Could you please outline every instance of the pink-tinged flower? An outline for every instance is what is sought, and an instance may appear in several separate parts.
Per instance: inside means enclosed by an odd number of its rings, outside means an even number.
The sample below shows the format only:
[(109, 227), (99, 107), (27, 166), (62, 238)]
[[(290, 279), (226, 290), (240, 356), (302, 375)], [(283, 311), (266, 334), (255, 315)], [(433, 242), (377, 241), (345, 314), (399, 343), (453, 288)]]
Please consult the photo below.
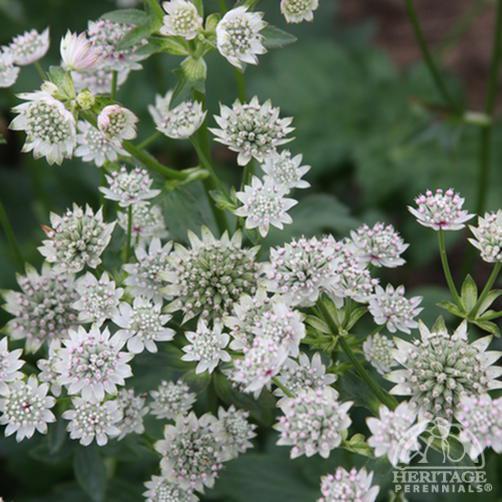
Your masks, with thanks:
[(109, 137), (124, 140), (130, 140), (136, 138), (136, 124), (138, 120), (134, 113), (127, 109), (118, 105), (108, 105), (102, 109), (98, 117), (98, 127), (103, 133)]
[(451, 188), (445, 191), (438, 189), (434, 192), (427, 190), (425, 194), (419, 195), (415, 200), (418, 208), (408, 207), (409, 211), (417, 218), (418, 223), (424, 226), (429, 227), (437, 231), (442, 230), (459, 230), (463, 228), (465, 222), (471, 219), (474, 215), (461, 208), (465, 200)]
[(0, 47), (0, 88), (7, 88), (13, 85), (16, 81), (20, 72), (20, 68), (14, 65), (12, 53), (8, 50), (3, 50)]
[(66, 35), (62, 39), (60, 45), (60, 52), (64, 67), (69, 70), (82, 71), (92, 69), (98, 62), (100, 58), (100, 53), (97, 48), (93, 46), (84, 33), (77, 34), (67, 31)]
[(45, 56), (49, 48), (49, 27), (41, 33), (39, 33), (35, 30), (28, 31), (15, 37), (10, 44), (9, 48), (12, 54), (14, 64), (22, 66), (32, 64)]
[(378, 494), (379, 490), (379, 486), (372, 486), (373, 472), (367, 472), (363, 466), (359, 471), (354, 468), (348, 471), (342, 467), (338, 467), (334, 474), (329, 474), (321, 478), (321, 492), (323, 497), (319, 498), (317, 502), (337, 502), (345, 501), (374, 502)]

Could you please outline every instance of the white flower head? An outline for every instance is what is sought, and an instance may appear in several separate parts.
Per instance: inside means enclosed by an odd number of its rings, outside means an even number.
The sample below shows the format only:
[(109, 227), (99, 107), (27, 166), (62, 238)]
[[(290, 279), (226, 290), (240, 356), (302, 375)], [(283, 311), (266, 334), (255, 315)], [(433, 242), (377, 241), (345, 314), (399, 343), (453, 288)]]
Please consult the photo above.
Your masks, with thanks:
[(9, 436), (16, 432), (16, 441), (19, 442), (26, 438), (31, 438), (36, 431), (46, 435), (48, 429), (47, 424), (57, 421), (51, 409), (56, 403), (55, 397), (48, 396), (49, 385), (45, 383), (40, 384), (35, 376), (31, 375), (26, 382), (19, 380), (14, 381), (10, 383), (4, 388), (0, 387), (0, 424), (6, 425), (5, 431), (5, 435)]
[(354, 468), (348, 471), (342, 467), (338, 467), (334, 474), (329, 474), (321, 478), (321, 492), (323, 496), (317, 502), (350, 502), (354, 501), (363, 502), (374, 502), (378, 494), (379, 490), (379, 486), (372, 486), (373, 472), (367, 472), (365, 468), (358, 470)]
[(284, 186), (289, 190), (296, 188), (300, 189), (309, 188), (311, 184), (301, 178), (310, 170), (310, 166), (306, 165), (302, 165), (302, 155), (300, 154), (293, 157), (289, 150), (284, 150), (279, 153), (273, 152), (265, 158), (261, 168), (265, 174), (272, 178), (275, 183)]
[(467, 453), (473, 461), (482, 453), (485, 448), (491, 448), (497, 453), (502, 453), (502, 398), (493, 399), (487, 394), (478, 395), (466, 395), (462, 397), (455, 413), (455, 416), (459, 423), (461, 430), (458, 437), (466, 449)]
[(156, 98), (155, 106), (150, 105), (148, 109), (156, 125), (157, 130), (170, 138), (177, 139), (188, 139), (198, 130), (204, 121), (207, 113), (202, 108), (202, 104), (198, 101), (187, 100), (172, 108), (171, 107), (173, 92), (169, 91), (164, 97), (157, 95)]
[(12, 54), (14, 63), (21, 66), (32, 64), (45, 56), (49, 48), (49, 27), (39, 34), (36, 30), (31, 30), (15, 37), (10, 44), (9, 48)]
[(225, 446), (232, 458), (237, 458), (240, 454), (244, 453), (249, 449), (253, 447), (251, 441), (256, 435), (256, 426), (249, 422), (249, 412), (237, 409), (232, 405), (226, 410), (220, 406), (218, 412), (218, 421), (214, 429), (215, 433)]
[(20, 357), (22, 353), (22, 349), (18, 349), (10, 351), (8, 349), (7, 337), (3, 337), (0, 341), (0, 392), (5, 391), (9, 383), (19, 380), (22, 376), (22, 373), (18, 370), (24, 365), (24, 361)]
[(196, 395), (192, 392), (187, 384), (180, 379), (176, 382), (162, 381), (160, 385), (157, 389), (149, 392), (152, 400), (150, 406), (151, 414), (160, 419), (175, 419), (180, 415), (186, 415), (191, 409), (196, 400)]
[(79, 439), (80, 444), (84, 446), (89, 446), (95, 440), (98, 446), (103, 446), (108, 443), (109, 438), (113, 438), (119, 436), (121, 432), (119, 426), (122, 416), (122, 412), (119, 403), (115, 400), (109, 400), (102, 402), (95, 402), (86, 400), (79, 397), (72, 398), (73, 407), (65, 411), (62, 415), (63, 418), (70, 421), (67, 427), (71, 439)]
[(265, 278), (265, 285), (268, 290), (285, 298), (286, 302), (293, 305), (308, 306), (314, 305), (322, 291), (332, 291), (337, 284), (338, 278), (336, 271), (337, 260), (335, 242), (333, 236), (325, 236), (321, 238), (313, 237), (309, 239), (304, 237), (296, 239), (280, 247), (270, 249), (270, 261), (264, 265), (263, 270)]
[(438, 328), (431, 332), (423, 323), (419, 321), (420, 338), (412, 343), (395, 338), (397, 348), (394, 352), (394, 358), (403, 367), (386, 375), (387, 379), (396, 384), (390, 392), (396, 395), (411, 396), (411, 400), (418, 408), (420, 418), (433, 419), (443, 419), (446, 424), (450, 423), (463, 394), (479, 395), (493, 389), (502, 388), (502, 382), (497, 379), (502, 373), (502, 367), (492, 365), (499, 359), (501, 353), (497, 351), (486, 351), (491, 340), (491, 336), (487, 336), (470, 343), (467, 338), (467, 325), (464, 320), (451, 336), (444, 328)]
[(247, 249), (242, 247), (242, 234), (238, 231), (230, 238), (226, 231), (218, 240), (206, 226), (201, 228), (201, 239), (192, 232), (188, 232), (190, 247), (186, 248), (180, 244), (175, 244), (174, 251), (169, 257), (167, 270), (162, 276), (169, 284), (163, 291), (174, 300), (168, 306), (170, 311), (182, 310), (185, 321), (198, 315), (205, 319), (221, 319), (232, 310), (234, 305), (243, 293), (252, 293), (256, 290), (258, 278), (258, 265), (255, 258), (258, 248)]
[(381, 375), (384, 375), (397, 365), (393, 355), (395, 347), (394, 341), (379, 333), (375, 333), (367, 338), (363, 344), (363, 352), (366, 359)]
[(376, 285), (374, 294), (369, 299), (368, 309), (377, 325), (385, 325), (388, 330), (393, 333), (399, 331), (409, 334), (411, 329), (417, 328), (418, 324), (415, 319), (423, 309), (419, 307), (423, 297), (417, 296), (409, 299), (405, 297), (405, 290), (404, 286), (399, 286), (395, 289), (392, 285), (388, 284), (385, 290), (380, 285)]
[(169, 341), (173, 339), (175, 332), (171, 329), (165, 326), (172, 316), (161, 313), (161, 305), (143, 297), (135, 297), (132, 306), (127, 303), (121, 303), (117, 313), (113, 316), (112, 320), (120, 329), (116, 332), (116, 336), (120, 337), (123, 341), (127, 342), (127, 349), (131, 352), (135, 354), (143, 352), (145, 349), (150, 352), (157, 352), (157, 347), (156, 342)]
[[(95, 95), (109, 94), (112, 87), (113, 73), (112, 69), (105, 67), (97, 66), (97, 67), (81, 72), (72, 71), (72, 76), (75, 88), (77, 92), (87, 89)], [(122, 67), (117, 73), (116, 84), (118, 90), (125, 82), (129, 74), (129, 69), (126, 67)]]
[(145, 429), (143, 422), (145, 416), (149, 410), (145, 403), (146, 403), (146, 398), (140, 395), (136, 395), (132, 389), (121, 389), (118, 394), (116, 400), (122, 413), (122, 417), (117, 426), (121, 431), (118, 437), (119, 440), (132, 433), (140, 434), (144, 433)]
[(292, 140), (292, 138), (287, 138), (288, 134), (295, 129), (290, 126), (293, 118), (280, 118), (280, 109), (273, 106), (269, 100), (261, 104), (256, 96), (248, 103), (242, 103), (237, 99), (231, 108), (220, 104), (220, 116), (213, 116), (219, 127), (210, 129), (215, 136), (217, 141), (228, 146), (230, 150), (238, 153), (238, 165), (246, 165), (253, 158), (262, 163), (266, 157), (274, 153), (278, 147)]
[(49, 344), (48, 355), (47, 359), (40, 359), (37, 361), (37, 365), (40, 371), (37, 378), (42, 382), (49, 384), (51, 393), (56, 397), (61, 396), (62, 386), (59, 379), (59, 372), (57, 371), (57, 367), (60, 363), (61, 345), (60, 341), (56, 339)]
[(229, 344), (230, 336), (226, 333), (222, 333), (222, 324), (219, 322), (215, 322), (213, 327), (210, 328), (203, 319), (199, 319), (196, 332), (188, 331), (185, 335), (189, 343), (183, 347), (184, 354), (181, 359), (184, 361), (197, 361), (197, 365), (195, 370), (196, 374), (205, 372), (212, 373), (221, 362), (228, 362), (232, 360), (225, 348)]
[(245, 226), (249, 229), (258, 228), (260, 235), (265, 238), (268, 233), (271, 225), (282, 230), (285, 224), (289, 224), (293, 221), (287, 210), (297, 204), (297, 200), (285, 197), (288, 192), (282, 185), (276, 185), (271, 178), (265, 178), (263, 182), (258, 177), (253, 176), (251, 184), (244, 187), (244, 191), (237, 192), (236, 196), (243, 205), (233, 211), (236, 215), (245, 218)]
[(470, 220), (474, 215), (467, 212), (463, 208), (464, 199), (451, 188), (445, 191), (438, 189), (434, 192), (428, 190), (423, 194), (419, 195), (415, 200), (418, 208), (408, 207), (409, 211), (414, 215), (419, 223), (424, 226), (429, 227), (437, 231), (442, 230), (459, 230), (463, 228), (466, 221)]
[[(167, 237), (168, 233), (161, 207), (146, 201), (137, 203), (132, 206), (132, 224), (131, 233), (133, 242), (143, 245), (148, 244), (153, 238), (162, 239)], [(118, 224), (126, 233), (128, 228), (128, 218), (126, 210), (118, 213)]]
[(92, 273), (88, 272), (76, 281), (75, 288), (80, 298), (71, 306), (79, 312), (79, 321), (83, 323), (94, 323), (100, 326), (105, 320), (112, 319), (118, 311), (118, 306), (124, 290), (121, 288), (117, 288), (115, 283), (109, 276), (107, 272), (104, 272), (99, 280)]
[(135, 138), (137, 134), (136, 127), (138, 120), (135, 114), (126, 108), (116, 104), (112, 104), (104, 107), (98, 115), (97, 122), (99, 130), (109, 138), (120, 140), (130, 140)]
[(102, 167), (107, 162), (113, 162), (117, 161), (119, 156), (128, 156), (128, 154), (122, 147), (119, 140), (109, 137), (88, 122), (84, 121), (79, 121), (77, 125), (78, 131), (76, 139), (77, 146), (74, 152), (75, 156), (82, 158), (83, 161), (93, 163), (98, 167)]
[(152, 189), (151, 187), (153, 180), (145, 169), (137, 167), (129, 171), (123, 166), (117, 171), (113, 171), (111, 175), (105, 176), (109, 187), (100, 187), (99, 189), (107, 199), (118, 202), (119, 206), (124, 207), (137, 204), (139, 202), (156, 197), (161, 191), (157, 189)]
[(76, 34), (68, 30), (65, 36), (61, 39), (60, 46), (60, 50), (62, 61), (62, 66), (67, 70), (83, 71), (91, 69), (97, 65), (101, 56), (100, 52), (87, 38), (85, 33)]
[(154, 476), (149, 481), (145, 482), (145, 488), (147, 489), (143, 494), (147, 502), (198, 502), (198, 497), (194, 495), (192, 491), (179, 487), (177, 483), (173, 483), (162, 476)]
[(381, 406), (379, 410), (379, 418), (370, 417), (366, 421), (371, 433), (367, 444), (373, 448), (377, 457), (386, 455), (393, 466), (396, 467), (399, 463), (410, 464), (410, 457), (412, 453), (420, 450), (419, 436), (424, 432), (428, 424), (428, 420), (421, 420), (417, 422), (417, 410), (415, 406), (405, 401), (399, 404), (395, 410), (390, 410), (385, 406)]
[(405, 260), (400, 255), (410, 246), (403, 241), (399, 234), (392, 225), (385, 225), (382, 223), (376, 223), (372, 228), (365, 224), (351, 232), (351, 239), (356, 249), (357, 254), (364, 265), (370, 264), (379, 267), (386, 267), (393, 268), (404, 264)]
[(490, 263), (502, 262), (502, 211), (500, 208), (498, 211), (485, 213), (484, 217), (478, 217), (478, 226), (469, 226), (469, 227), (475, 238), (469, 238), (469, 242), (479, 250), (483, 260)]
[(101, 331), (95, 325), (88, 331), (81, 327), (77, 330), (70, 331), (68, 339), (63, 341), (63, 347), (60, 352), (60, 357), (56, 369), (60, 375), (60, 383), (66, 387), (69, 394), (80, 394), (85, 400), (102, 401), (106, 394), (116, 394), (118, 385), (125, 385), (125, 379), (131, 377), (132, 373), (129, 363), (133, 355), (122, 351), (123, 341), (115, 335), (111, 337), (107, 328)]
[(72, 306), (78, 297), (75, 288), (73, 275), (54, 269), (45, 262), (40, 273), (27, 264), (25, 275), (18, 275), (17, 280), (21, 291), (8, 291), (3, 294), (6, 303), (3, 307), (6, 311), (13, 315), (13, 319), (9, 320), (6, 327), (9, 334), (13, 339), (26, 339), (26, 351), (36, 351), (45, 343), (49, 343), (53, 340), (65, 338), (70, 330), (78, 325), (78, 313)]
[(0, 88), (7, 88), (13, 85), (16, 81), (20, 72), (20, 68), (14, 65), (13, 57), (12, 53), (8, 50), (3, 50), (0, 47)]
[[(330, 385), (336, 381), (336, 377), (334, 374), (326, 373), (326, 368), (322, 362), (321, 357), (319, 353), (315, 353), (311, 360), (304, 352), (299, 354), (298, 361), (289, 357), (282, 367), (277, 377), (280, 383), (293, 394), (295, 395), (304, 390), (318, 390)], [(281, 398), (285, 397), (284, 392), (278, 387), (274, 390), (274, 394)]]
[(61, 164), (65, 158), (71, 158), (76, 144), (76, 123), (73, 114), (59, 101), (43, 90), (31, 93), (22, 93), (17, 96), (27, 101), (14, 107), (13, 111), (18, 114), (9, 125), (9, 129), (22, 131), (26, 132), (26, 141), (23, 147), (22, 152), (33, 152), (34, 159), (45, 157), (49, 164)]
[(281, 0), (280, 8), (283, 15), (288, 23), (300, 23), (303, 21), (312, 21), (314, 17), (314, 11), (318, 8), (319, 0)]
[(167, 480), (177, 483), (181, 488), (202, 491), (204, 486), (212, 487), (222, 467), (222, 462), (228, 460), (228, 452), (214, 432), (215, 423), (218, 419), (207, 413), (198, 419), (193, 412), (186, 416), (178, 416), (175, 425), (166, 425), (164, 431), (164, 439), (155, 443), (155, 449), (162, 455), (161, 466), (162, 474)]
[(193, 40), (202, 29), (203, 20), (194, 4), (190, 1), (184, 0), (168, 0), (161, 4), (167, 15), (163, 19), (163, 25), (160, 30), (160, 34), (167, 36), (179, 36), (187, 40)]
[(163, 289), (164, 283), (161, 276), (164, 271), (168, 269), (168, 260), (169, 254), (172, 248), (172, 243), (168, 243), (163, 246), (158, 238), (153, 238), (149, 243), (148, 247), (143, 243), (136, 247), (135, 252), (137, 263), (125, 264), (123, 267), (128, 275), (124, 282), (133, 296), (143, 296), (157, 303), (161, 304), (164, 297)]
[(226, 58), (230, 63), (238, 68), (243, 69), (245, 64), (258, 64), (258, 56), (266, 53), (267, 51), (263, 43), (263, 36), (260, 32), (267, 26), (264, 21), (262, 12), (249, 12), (247, 7), (241, 6), (230, 10), (225, 14), (218, 24), (216, 30), (216, 41), (218, 50), (222, 56)]
[(101, 256), (110, 241), (115, 222), (107, 223), (103, 221), (102, 209), (95, 213), (90, 206), (86, 206), (85, 211), (74, 203), (72, 210), (68, 209), (64, 215), (60, 216), (54, 213), (50, 214), (51, 227), (44, 227), (48, 239), (43, 241), (42, 246), (38, 248), (41, 254), (51, 263), (55, 263), (57, 268), (71, 272), (77, 273), (85, 267), (96, 268), (101, 262)]
[(292, 446), (290, 454), (291, 458), (296, 458), (302, 455), (309, 457), (317, 453), (324, 458), (328, 458), (332, 449), (340, 445), (342, 440), (342, 434), (347, 430), (351, 423), (348, 411), (353, 403), (349, 402), (340, 403), (337, 398), (337, 393), (330, 386), (315, 390), (308, 389), (300, 391), (295, 397), (283, 399), (279, 405), (283, 413), (275, 427), (281, 434), (276, 444)]

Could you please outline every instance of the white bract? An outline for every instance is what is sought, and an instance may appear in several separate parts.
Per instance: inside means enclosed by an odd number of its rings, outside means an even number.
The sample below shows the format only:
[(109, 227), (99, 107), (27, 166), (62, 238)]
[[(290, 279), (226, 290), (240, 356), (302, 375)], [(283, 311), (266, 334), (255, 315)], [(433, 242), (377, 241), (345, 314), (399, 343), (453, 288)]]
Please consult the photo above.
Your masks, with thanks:
[(384, 375), (390, 371), (397, 364), (394, 358), (393, 354), (395, 347), (394, 341), (379, 333), (375, 333), (367, 338), (363, 344), (363, 352), (366, 359), (381, 375)]
[(478, 217), (478, 226), (469, 226), (469, 227), (475, 238), (470, 238), (469, 242), (479, 250), (483, 260), (490, 263), (497, 263), (502, 261), (502, 210), (499, 209), (498, 211), (485, 213), (484, 217)]
[(196, 502), (199, 500), (197, 496), (195, 496), (191, 490), (187, 490), (179, 487), (177, 483), (172, 482), (161, 476), (154, 476), (149, 481), (145, 482), (145, 488), (147, 489), (143, 494), (147, 502)]
[(33, 63), (45, 56), (49, 48), (49, 27), (39, 34), (36, 30), (31, 30), (15, 37), (10, 44), (9, 48), (12, 54), (14, 63), (17, 65), (28, 65)]
[(342, 467), (338, 467), (334, 474), (329, 474), (321, 478), (321, 491), (323, 496), (317, 500), (320, 502), (374, 502), (378, 494), (379, 490), (379, 486), (372, 486), (373, 472), (367, 472), (365, 468), (358, 470), (354, 468), (349, 471)]
[(179, 36), (189, 40), (193, 40), (202, 29), (203, 19), (199, 14), (196, 7), (191, 1), (183, 0), (168, 0), (161, 4), (167, 15), (163, 19), (163, 24), (160, 30), (160, 34), (167, 36)]
[(10, 351), (8, 349), (7, 337), (3, 337), (0, 341), (0, 392), (6, 391), (8, 384), (21, 379), (23, 373), (18, 370), (24, 365), (24, 361), (20, 359), (22, 353), (22, 349), (17, 349)]
[(49, 384), (51, 393), (56, 397), (61, 396), (62, 386), (59, 379), (59, 372), (57, 371), (57, 367), (60, 363), (61, 345), (60, 341), (56, 339), (49, 344), (48, 355), (47, 359), (40, 359), (37, 361), (37, 365), (40, 371), (38, 374), (39, 381)]
[(132, 389), (121, 389), (118, 394), (116, 400), (123, 416), (117, 426), (121, 431), (118, 437), (119, 440), (132, 433), (141, 434), (145, 432), (145, 429), (143, 421), (145, 416), (149, 410), (145, 403), (146, 403), (146, 398), (140, 395), (136, 395)]
[(196, 399), (195, 394), (191, 392), (189, 386), (181, 380), (173, 382), (162, 381), (160, 385), (157, 389), (149, 392), (152, 400), (150, 406), (151, 414), (160, 419), (175, 419), (180, 415), (186, 415), (191, 409)]
[(295, 188), (304, 189), (310, 187), (310, 183), (302, 179), (305, 174), (309, 171), (311, 167), (307, 165), (301, 165), (303, 156), (299, 154), (293, 157), (289, 150), (283, 150), (281, 153), (273, 152), (265, 158), (261, 168), (266, 175), (273, 179), (275, 183), (285, 186), (289, 191)]
[(249, 412), (237, 409), (232, 405), (226, 410), (220, 406), (218, 412), (218, 422), (214, 429), (215, 434), (222, 442), (232, 458), (237, 458), (239, 454), (244, 453), (249, 449), (253, 447), (251, 440), (256, 436), (255, 430), (256, 426), (248, 421), (249, 416)]
[[(131, 231), (132, 241), (142, 245), (146, 245), (153, 239), (163, 239), (167, 237), (168, 233), (161, 207), (145, 201), (136, 203), (132, 207), (132, 226)], [(126, 211), (122, 211), (118, 213), (118, 224), (126, 233), (128, 229), (128, 216)]]
[(98, 129), (109, 138), (119, 140), (130, 140), (135, 138), (137, 134), (136, 130), (136, 126), (138, 119), (135, 114), (126, 108), (119, 105), (113, 104), (104, 107), (99, 114), (97, 120)]
[(244, 186), (244, 191), (237, 192), (236, 197), (243, 204), (233, 212), (238, 216), (245, 218), (245, 227), (249, 229), (258, 228), (260, 235), (265, 238), (268, 233), (271, 225), (282, 230), (285, 224), (289, 224), (293, 222), (292, 217), (287, 213), (289, 209), (297, 204), (297, 200), (285, 197), (289, 191), (281, 185), (276, 185), (271, 178), (266, 178), (262, 181), (257, 176), (252, 177), (251, 185)]
[(13, 85), (16, 81), (20, 72), (20, 68), (14, 65), (13, 57), (12, 53), (8, 50), (3, 50), (0, 46), (0, 88), (7, 88)]
[(62, 61), (62, 66), (67, 70), (83, 71), (91, 69), (99, 62), (100, 56), (100, 52), (87, 38), (85, 33), (76, 34), (68, 31), (65, 36), (61, 39), (60, 50)]
[(314, 15), (314, 11), (319, 7), (319, 0), (281, 0), (280, 8), (283, 15), (288, 23), (299, 23), (303, 21), (313, 21)]

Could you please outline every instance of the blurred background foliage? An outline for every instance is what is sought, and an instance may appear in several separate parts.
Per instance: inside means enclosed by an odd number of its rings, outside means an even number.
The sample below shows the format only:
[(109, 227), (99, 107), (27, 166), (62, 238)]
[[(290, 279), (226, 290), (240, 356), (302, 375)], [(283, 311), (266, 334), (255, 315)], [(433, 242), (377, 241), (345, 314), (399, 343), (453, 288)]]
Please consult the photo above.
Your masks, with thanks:
[[(297, 236), (330, 232), (341, 237), (362, 222), (372, 223), (381, 220), (395, 224), (412, 245), (407, 252), (408, 265), (402, 270), (387, 272), (384, 279), (409, 285), (410, 293), (426, 295), (425, 321), (430, 322), (440, 313), (435, 304), (448, 296), (441, 278), (434, 233), (418, 226), (406, 210), (416, 194), (428, 188), (453, 186), (465, 196), (468, 210), (475, 209), (479, 147), (479, 128), (451, 117), (438, 105), (442, 102), (421, 62), (398, 67), (391, 55), (374, 41), (382, 18), (375, 18), (375, 5), (365, 15), (364, 2), (357, 20), (348, 24), (337, 1), (322, 0), (314, 23), (284, 28), (298, 36), (298, 43), (262, 56), (259, 66), (246, 68), (248, 95), (268, 99), (281, 108), (283, 116), (295, 116), (296, 138), (290, 148), (313, 167), (307, 177), (313, 187), (299, 195), (301, 201), (291, 212), (295, 222), (282, 232), (271, 232), (264, 248)], [(141, 501), (142, 482), (156, 471), (157, 459), (136, 437), (107, 446), (103, 457), (92, 448), (84, 449), (68, 443), (61, 428), (53, 428), (48, 437), (38, 437), (17, 445), (13, 439), (0, 439), (0, 495), (17, 502), (100, 500), (107, 478), (106, 501)], [(48, 211), (60, 212), (74, 202), (98, 207), (99, 168), (73, 159), (56, 168), (19, 152), (24, 138), (7, 130), (17, 93), (35, 89), (41, 83), (33, 67), (24, 68), (14, 88), (0, 91), (0, 130), (8, 142), (0, 146), (0, 197), (11, 219), (25, 259), (38, 267), (42, 260), (36, 249), (42, 237), (40, 224), (48, 222)], [(337, 465), (365, 465), (374, 470), (385, 501), (390, 484), (389, 464), (337, 449), (327, 462), (318, 458), (289, 461), (287, 448), (274, 447), (273, 436), (261, 434), (257, 449), (230, 463), (206, 500), (237, 502), (310, 502), (319, 496), (319, 478)], [(31, 28), (51, 28), (52, 49), (42, 65), (58, 64), (58, 40), (67, 30), (84, 31), (87, 22), (116, 7), (112, 0), (0, 0), (0, 45), (7, 44), (14, 35)], [(144, 64), (144, 71), (133, 72), (119, 93), (119, 99), (141, 117), (140, 138), (147, 138), (155, 129), (146, 109), (158, 92), (163, 94), (177, 82), (173, 71), (180, 60), (157, 54)], [(194, 184), (162, 196), (166, 219), (172, 238), (184, 241), (188, 227), (197, 231), (201, 223), (212, 225), (200, 186)], [(164, 378), (172, 378), (187, 372), (174, 348), (170, 352), (138, 357), (136, 389), (147, 391)], [(216, 113), (219, 103), (231, 104), (237, 95), (232, 67), (215, 53), (208, 58), (207, 98), (210, 111)], [(201, 412), (215, 391), (220, 400), (237, 401), (250, 410), (263, 427), (273, 423), (273, 400), (265, 394), (259, 407), (248, 397), (236, 394), (222, 381), (207, 388), (207, 380), (192, 379), (199, 391)], [(189, 144), (161, 138), (152, 145), (152, 151), (167, 164), (182, 167), (194, 166), (195, 158)], [(487, 209), (499, 208), (502, 192), (502, 123), (497, 120), (494, 130), (494, 149)], [(229, 182), (238, 183), (241, 175), (232, 155), (224, 147), (214, 146), (214, 155), (220, 172)], [(0, 288), (15, 288), (15, 266), (3, 236), (0, 240)], [(454, 266), (458, 272), (466, 251), (465, 233), (449, 236)], [(284, 29), (277, 0), (260, 3), (268, 21)], [(459, 100), (472, 99), (460, 76), (451, 74), (447, 80)], [(495, 484), (502, 469), (502, 462), (493, 455), (487, 458), (488, 479)], [(359, 405), (364, 406), (368, 392), (347, 379), (344, 385)], [(413, 500), (472, 500), (472, 495), (421, 496)], [(356, 407), (354, 422), (362, 431), (364, 413)], [(487, 270), (477, 262), (475, 269), (477, 279), (483, 280)], [(501, 486), (496, 489), (483, 500), (500, 500)], [(217, 1), (207, 0), (208, 9), (217, 9)], [(79, 480), (73, 480), (72, 454)]]

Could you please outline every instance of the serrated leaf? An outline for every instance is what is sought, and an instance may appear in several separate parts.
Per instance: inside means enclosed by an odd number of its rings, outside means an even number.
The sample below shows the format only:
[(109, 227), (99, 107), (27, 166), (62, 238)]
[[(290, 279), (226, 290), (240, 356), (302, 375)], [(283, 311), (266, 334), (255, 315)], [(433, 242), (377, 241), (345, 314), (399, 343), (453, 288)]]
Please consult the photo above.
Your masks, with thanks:
[(73, 465), (75, 477), (81, 487), (93, 502), (103, 502), (105, 498), (107, 480), (106, 479), (106, 468), (97, 446), (92, 444), (87, 447), (80, 446), (75, 450)]
[(150, 17), (145, 11), (137, 9), (120, 9), (112, 11), (106, 13), (101, 16), (102, 19), (106, 19), (114, 22), (128, 24), (137, 26), (141, 25), (146, 24), (150, 21)]
[(287, 46), (297, 41), (297, 38), (293, 35), (281, 29), (269, 24), (261, 32), (263, 39), (263, 43), (265, 47), (269, 49), (282, 48)]
[(476, 303), (478, 296), (478, 289), (476, 283), (470, 275), (467, 275), (462, 285), (461, 290), (461, 297), (462, 303), (466, 312), (470, 312)]

